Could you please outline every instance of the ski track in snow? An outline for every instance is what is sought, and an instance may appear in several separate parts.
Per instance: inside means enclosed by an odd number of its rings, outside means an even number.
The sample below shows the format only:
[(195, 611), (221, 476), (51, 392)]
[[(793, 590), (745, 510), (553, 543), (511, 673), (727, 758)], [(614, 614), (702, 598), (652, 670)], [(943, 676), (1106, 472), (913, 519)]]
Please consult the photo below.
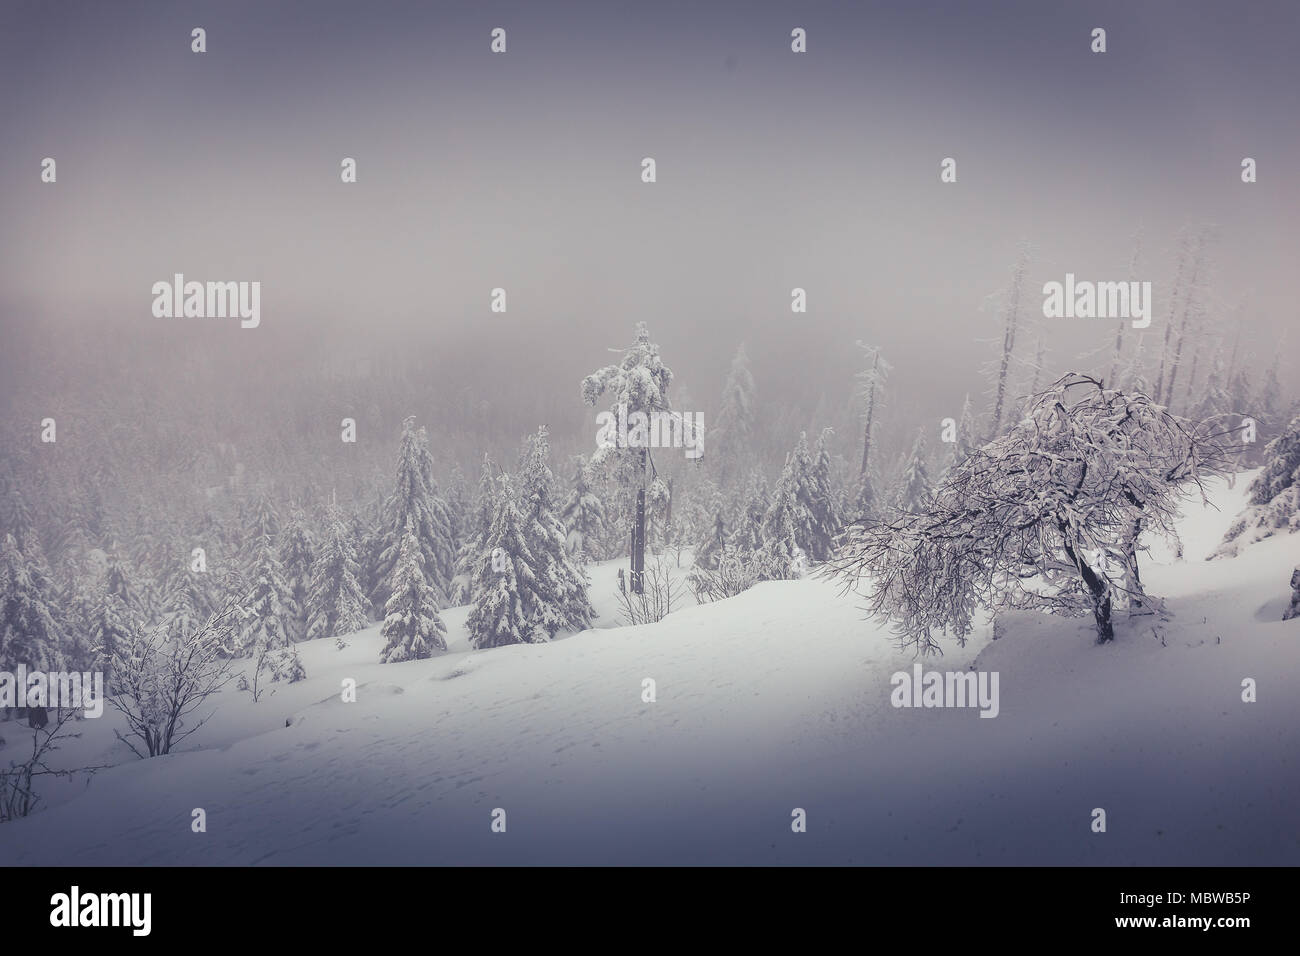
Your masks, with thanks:
[[(833, 583), (815, 579), (765, 583), (727, 602), (681, 609), (657, 625), (615, 629), (614, 562), (592, 568), (597, 629), (544, 644), (472, 652), (465, 643), (465, 607), (443, 611), (451, 650), (435, 659), (382, 666), (378, 625), (348, 638), (343, 651), (330, 639), (300, 645), (309, 678), (256, 703), (232, 687), (216, 698), (215, 715), (182, 752), (141, 762), (113, 739), (116, 716), (83, 722), (58, 754), (62, 766), (117, 763), (92, 779), (58, 782), (40, 813), (0, 827), (0, 858), (11, 864), (800, 864), (1300, 864), (1300, 620), (1282, 623), (1287, 577), (1300, 555), (1300, 536), (1261, 541), (1232, 561), (1203, 561), (1241, 505), (1248, 479), (1239, 477), (1235, 489), (1215, 488), (1220, 512), (1189, 503), (1181, 562), (1155, 546), (1142, 571), (1152, 593), (1165, 596), (1174, 615), (1161, 644), (1146, 625), (1118, 627), (1115, 645), (1096, 647), (1087, 620), (1010, 614), (998, 641), (980, 627), (964, 649), (946, 640), (944, 657), (922, 661), (926, 669), (999, 671), (1001, 716), (990, 721), (971, 710), (893, 709), (889, 676), (914, 662)], [(24, 730), (14, 720), (0, 725), (6, 761), (22, 751)], [(339, 683), (350, 676), (358, 683), (357, 703), (342, 703)], [(1259, 702), (1240, 701), (1244, 677), (1259, 681)], [(807, 811), (808, 833), (791, 833), (791, 810)], [(1090, 832), (1094, 807), (1107, 810), (1107, 833)], [(191, 833), (191, 810), (207, 812), (207, 833)], [(506, 809), (507, 833), (491, 832), (491, 811)], [(642, 703), (641, 681), (656, 680), (658, 701)]]

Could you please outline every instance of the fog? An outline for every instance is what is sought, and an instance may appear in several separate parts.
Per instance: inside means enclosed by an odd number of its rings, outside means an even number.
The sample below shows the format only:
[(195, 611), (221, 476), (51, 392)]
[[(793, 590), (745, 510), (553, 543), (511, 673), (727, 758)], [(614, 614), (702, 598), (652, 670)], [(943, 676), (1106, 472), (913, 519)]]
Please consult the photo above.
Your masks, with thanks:
[[(646, 322), (690, 401), (711, 412), (737, 344), (748, 346), (760, 403), (813, 427), (817, 404), (848, 408), (861, 338), (880, 345), (894, 366), (892, 427), (904, 432), (959, 411), (966, 392), (982, 403), (980, 364), (996, 355), (1001, 301), (1022, 243), (1030, 244), (1024, 313), (1037, 312), (1042, 284), (1066, 275), (1125, 280), (1140, 235), (1136, 278), (1153, 282), (1159, 336), (1181, 230), (1211, 227), (1208, 328), (1268, 362), (1296, 313), (1290, 282), (1298, 241), (1295, 4), (1121, 3), (1080, 8), (1038, 3), (915, 3), (894, 11), (853, 4), (365, 4), (323, 3), (8, 3), (1, 14), (0, 181), (0, 322), (5, 416), (27, 431), (70, 390), (135, 388), (167, 408), (179, 388), (218, 419), (235, 404), (261, 430), (323, 362), (364, 379), (380, 367), (362, 360), (396, 358), (414, 367), (429, 401), (417, 408), (391, 393), (376, 411), (393, 439), (404, 414), (438, 417), (440, 397), (468, 389), (506, 433), (525, 434), (543, 417), (558, 436), (587, 434), (577, 383)], [(150, 286), (173, 277), (262, 282), (261, 326), (220, 319), (154, 318)], [(1048, 365), (1056, 372), (1083, 366), (1114, 337), (1113, 322), (1072, 318), (1043, 325)], [(489, 53), (489, 30), (507, 28), (508, 53)], [(808, 53), (790, 53), (792, 27), (807, 29)], [(1089, 51), (1092, 27), (1107, 29), (1107, 53)], [(491, 289), (508, 290), (508, 312), (489, 311)], [(808, 312), (791, 313), (791, 288), (807, 290)], [(1259, 182), (1241, 182), (1240, 161), (1257, 159)], [(190, 52), (192, 27), (207, 30), (207, 53)], [(944, 157), (957, 159), (957, 183), (939, 182)], [(357, 183), (339, 181), (343, 157), (357, 160)], [(57, 159), (57, 183), (40, 181), (42, 158)], [(641, 182), (641, 159), (656, 159), (657, 182)]]

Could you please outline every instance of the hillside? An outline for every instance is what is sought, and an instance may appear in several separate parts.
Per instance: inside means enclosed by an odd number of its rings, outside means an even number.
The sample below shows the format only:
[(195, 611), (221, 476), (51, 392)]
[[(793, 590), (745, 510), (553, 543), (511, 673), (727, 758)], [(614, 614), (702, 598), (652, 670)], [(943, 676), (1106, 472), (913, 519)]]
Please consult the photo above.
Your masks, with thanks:
[[(1000, 674), (1000, 714), (983, 720), (972, 710), (894, 709), (890, 704), (890, 675), (913, 665), (835, 584), (816, 579), (765, 583), (729, 601), (679, 610), (654, 626), (615, 628), (613, 563), (592, 568), (599, 627), (551, 643), (475, 652), (465, 645), (465, 607), (446, 611), (450, 650), (436, 659), (381, 666), (378, 625), (351, 637), (342, 651), (330, 639), (301, 646), (309, 678), (255, 704), (231, 685), (187, 752), (140, 762), (113, 740), (114, 715), (86, 722), (58, 755), (65, 766), (117, 763), (93, 778), (52, 791), (45, 810), (0, 828), (0, 857), (12, 864), (630, 864), (1300, 864), (1300, 621), (1280, 622), (1289, 570), (1300, 557), (1300, 537), (1264, 540), (1232, 560), (1204, 562), (1241, 504), (1245, 478), (1232, 489), (1215, 486), (1217, 510), (1188, 506), (1182, 560), (1160, 552), (1142, 568), (1150, 590), (1167, 598), (1174, 618), (1158, 637), (1149, 625), (1118, 627), (1115, 644), (1098, 648), (1090, 622), (1030, 615), (1008, 617), (995, 642), (987, 625), (926, 669), (986, 669)], [(19, 753), (25, 731), (13, 720), (0, 725), (4, 761)], [(358, 682), (358, 702), (342, 703), (338, 689), (346, 677)], [(1241, 681), (1258, 680), (1258, 703), (1241, 702)], [(806, 809), (808, 832), (791, 833), (791, 810)], [(507, 810), (507, 833), (490, 831), (492, 809)], [(191, 810), (206, 810), (207, 833), (190, 832)], [(1107, 810), (1107, 833), (1091, 833), (1091, 812)], [(642, 702), (644, 678), (657, 682), (657, 702)]]

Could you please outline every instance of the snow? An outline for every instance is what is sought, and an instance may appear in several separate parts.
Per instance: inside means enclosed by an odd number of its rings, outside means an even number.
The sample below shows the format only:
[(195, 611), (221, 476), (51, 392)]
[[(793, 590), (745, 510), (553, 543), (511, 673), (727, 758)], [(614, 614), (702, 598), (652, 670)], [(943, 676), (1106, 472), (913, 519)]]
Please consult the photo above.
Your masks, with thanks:
[[(1000, 716), (981, 720), (976, 710), (891, 708), (889, 676), (914, 662), (833, 583), (817, 579), (767, 582), (725, 602), (683, 608), (657, 624), (617, 628), (615, 561), (590, 567), (597, 627), (544, 644), (471, 651), (466, 642), (464, 607), (444, 610), (450, 650), (427, 660), (381, 665), (379, 624), (347, 637), (343, 651), (329, 638), (298, 645), (309, 677), (255, 703), (231, 686), (217, 698), (213, 720), (187, 741), (187, 751), (142, 762), (113, 740), (116, 715), (84, 721), (57, 755), (62, 765), (116, 764), (108, 770), (54, 788), (43, 811), (0, 827), (0, 858), (11, 864), (671, 864), (676, 863), (1294, 865), (1300, 862), (1300, 621), (1282, 622), (1300, 536), (1270, 538), (1228, 560), (1204, 561), (1243, 504), (1249, 476), (1238, 476), (1235, 488), (1212, 485), (1216, 510), (1191, 501), (1184, 510), (1182, 560), (1158, 548), (1142, 563), (1143, 578), (1175, 615), (1159, 641), (1148, 625), (1119, 624), (1114, 644), (1097, 647), (1091, 621), (1022, 614), (1003, 619), (996, 642), (984, 622), (964, 650), (945, 640), (945, 656), (922, 660), (928, 670), (986, 669), (1000, 672)], [(6, 763), (30, 744), (30, 731), (11, 720), (0, 725)], [(1241, 702), (1241, 681), (1258, 681), (1258, 703)], [(807, 833), (790, 831), (793, 808), (807, 810)], [(357, 702), (343, 703), (339, 690), (347, 677), (357, 682)], [(1107, 833), (1091, 832), (1092, 810), (1107, 810)], [(207, 813), (207, 833), (191, 832), (191, 810)], [(506, 833), (491, 830), (493, 808), (507, 810)], [(657, 701), (642, 703), (644, 678), (656, 681)]]

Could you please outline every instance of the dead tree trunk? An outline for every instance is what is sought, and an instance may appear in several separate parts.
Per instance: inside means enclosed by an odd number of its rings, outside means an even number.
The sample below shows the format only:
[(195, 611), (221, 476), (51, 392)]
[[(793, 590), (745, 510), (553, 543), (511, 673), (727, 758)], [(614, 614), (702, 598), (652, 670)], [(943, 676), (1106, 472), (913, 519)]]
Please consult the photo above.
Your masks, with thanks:
[(634, 594), (642, 594), (645, 556), (646, 494), (645, 486), (646, 450), (641, 448), (640, 485), (637, 492), (636, 508), (632, 532), (631, 555), (631, 589)]

